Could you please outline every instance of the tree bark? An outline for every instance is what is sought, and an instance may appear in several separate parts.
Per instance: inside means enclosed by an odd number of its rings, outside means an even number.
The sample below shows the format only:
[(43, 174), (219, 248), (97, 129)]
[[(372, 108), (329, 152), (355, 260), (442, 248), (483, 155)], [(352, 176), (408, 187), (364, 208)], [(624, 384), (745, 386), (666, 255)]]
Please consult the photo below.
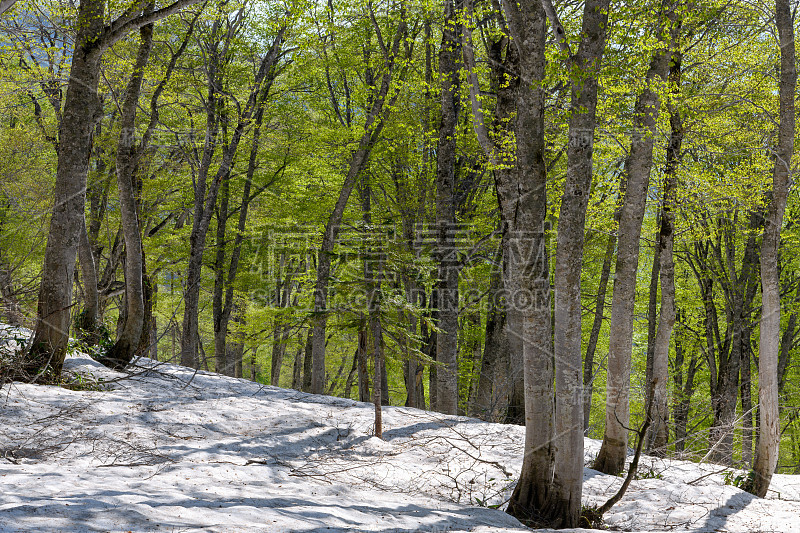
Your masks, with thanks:
[(746, 467), (752, 467), (754, 438), (753, 423), (752, 382), (751, 362), (753, 358), (752, 349), (750, 344), (751, 328), (747, 327), (745, 332), (747, 344), (742, 354), (740, 388), (740, 392), (742, 415), (742, 461)]
[(59, 146), (53, 209), (50, 224), (40, 287), (35, 330), (23, 372), (33, 379), (49, 369), (55, 377), (60, 375), (68, 343), (72, 300), (72, 282), (81, 228), (85, 227), (85, 194), (93, 130), (102, 112), (97, 92), (100, 64), (103, 52), (131, 31), (170, 15), (200, 0), (178, 0), (159, 10), (141, 15), (135, 10), (129, 10), (108, 25), (104, 22), (105, 2), (101, 0), (85, 0), (79, 3), (75, 43), (59, 133)]
[(369, 321), (373, 344), (373, 352), (374, 374), (372, 399), (375, 411), (374, 425), (375, 429), (375, 436), (382, 439), (382, 405), (388, 398), (388, 391), (386, 385), (386, 377), (384, 357), (382, 326), (380, 316), (381, 309), (380, 296), (382, 277), (382, 262), (380, 258), (381, 250), (375, 250), (376, 273), (371, 266), (365, 269), (369, 277), (368, 301), (369, 311)]
[[(545, 513), (557, 528), (577, 527), (580, 520), (584, 454), (582, 368), (581, 280), (586, 216), (593, 174), (593, 148), (600, 66), (605, 46), (609, 0), (587, 0), (584, 6), (581, 41), (576, 55), (570, 59), (568, 67), (571, 71), (571, 98), (569, 118), (569, 143), (567, 149), (567, 171), (559, 216), (554, 283), (555, 287), (554, 336), (555, 384), (555, 467), (550, 496)], [(552, 23), (555, 34), (561, 25)], [(549, 17), (555, 22), (555, 10)], [(547, 2), (544, 9), (553, 8)]]
[(456, 21), (462, 10), (462, 1), (447, 0), (445, 4), (443, 33), (439, 56), (439, 64), (441, 84), (441, 114), (437, 155), (436, 202), (438, 285), (437, 283), (438, 326), (441, 330), (437, 336), (436, 404), (431, 407), (435, 410), (447, 414), (457, 414), (459, 401), (458, 386), (458, 318), (459, 296), (458, 289), (459, 269), (456, 245), (456, 232), (455, 193), (457, 176), (456, 163), (456, 129), (460, 112), (460, 85), (461, 25)]
[(673, 403), (674, 437), (674, 444), (676, 452), (684, 452), (686, 445), (688, 418), (692, 396), (694, 391), (694, 378), (699, 367), (697, 355), (693, 352), (684, 378), (683, 372), (685, 357), (683, 346), (679, 335), (675, 337), (675, 362), (673, 374), (673, 381), (675, 385), (676, 393)]
[(78, 316), (76, 327), (79, 331), (79, 338), (90, 346), (96, 346), (99, 339), (99, 301), (97, 272), (94, 256), (84, 220), (84, 223), (80, 232), (80, 241), (78, 251), (78, 255), (82, 278), (84, 295), (84, 308)]
[[(519, 2), (504, 1), (503, 5), (511, 39), (510, 46), (516, 48), (520, 84), (516, 93), (517, 111), (513, 124), (516, 140), (516, 162), (513, 172), (496, 174), (496, 179), (509, 178), (497, 183), (506, 240), (505, 259), (508, 271), (509, 306), (518, 316), (521, 336), (524, 378), (525, 432), (525, 451), (520, 478), (509, 502), (507, 512), (526, 521), (541, 515), (550, 500), (554, 467), (554, 399), (549, 267), (546, 245), (545, 223), (547, 200), (546, 190), (547, 178), (544, 156), (544, 91), (546, 18), (540, 0), (523, 0)], [(548, 523), (553, 517), (548, 516), (544, 518)]]
[(586, 354), (584, 360), (584, 372), (583, 376), (584, 392), (584, 435), (588, 437), (593, 393), (594, 375), (594, 357), (604, 317), (608, 283), (617, 240), (615, 234), (609, 234), (607, 242), (599, 283), (592, 327), (587, 345)]
[[(124, 326), (115, 343), (101, 359), (102, 363), (114, 369), (121, 369), (129, 364), (139, 346), (145, 319), (144, 256), (138, 210), (137, 189), (138, 151), (136, 145), (136, 116), (142, 82), (153, 44), (153, 24), (140, 28), (140, 44), (132, 75), (127, 85), (121, 118), (121, 128), (117, 151), (117, 180), (119, 196), (121, 222), (125, 244), (126, 256), (125, 265), (126, 309)], [(152, 2), (146, 9), (148, 13), (153, 7)]]
[(795, 135), (795, 111), (794, 96), (797, 78), (795, 63), (795, 47), (793, 19), (789, 0), (776, 0), (776, 15), (775, 20), (778, 32), (781, 59), (779, 93), (780, 111), (771, 200), (768, 208), (762, 240), (760, 264), (762, 292), (762, 311), (759, 343), (759, 437), (753, 470), (755, 474), (752, 493), (760, 497), (765, 496), (777, 464), (780, 440), (780, 423), (778, 405), (778, 359), (780, 339), (780, 291), (778, 269), (778, 251), (791, 174), (791, 164)]
[[(676, 317), (675, 300), (675, 280), (673, 251), (674, 241), (674, 209), (676, 205), (677, 171), (682, 157), (681, 150), (684, 133), (682, 119), (679, 111), (673, 102), (670, 106), (670, 122), (671, 132), (667, 152), (667, 158), (664, 176), (664, 187), (658, 243), (659, 249), (661, 298), (659, 321), (653, 347), (651, 385), (654, 396), (652, 404), (652, 422), (649, 433), (648, 450), (652, 455), (665, 456), (669, 435), (669, 400), (667, 392), (667, 384), (669, 377), (669, 346)], [(669, 78), (672, 92), (676, 94), (680, 92), (682, 54), (676, 50), (672, 56)]]
[(260, 96), (265, 85), (269, 85), (277, 73), (276, 68), (281, 55), (286, 27), (279, 29), (267, 53), (261, 60), (245, 105), (240, 107), (241, 112), (228, 144), (223, 147), (221, 160), (209, 186), (208, 181), (218, 142), (217, 135), (221, 124), (224, 101), (222, 62), (226, 47), (225, 43), (234, 39), (240, 26), (232, 25), (223, 32), (223, 22), (219, 20), (214, 23), (206, 52), (210, 62), (207, 69), (206, 124), (205, 141), (195, 183), (192, 229), (189, 241), (190, 247), (184, 294), (184, 311), (181, 344), (181, 365), (199, 368), (197, 337), (198, 333), (198, 318), (202, 263), (208, 229), (217, 203), (217, 198), (222, 182), (229, 179), (233, 161), (245, 130), (260, 106)]
[(84, 209), (86, 180), (94, 126), (101, 113), (97, 92), (102, 47), (100, 42), (104, 28), (105, 1), (99, 0), (84, 0), (78, 6), (77, 32), (59, 133), (59, 145), (53, 208), (48, 236), (39, 294), (36, 327), (24, 371), (34, 379), (41, 372), (51, 371), (53, 376), (59, 377), (66, 353), (69, 336), (73, 276), (81, 229), (85, 226)]
[[(213, 309), (214, 318), (215, 352), (217, 371), (230, 376), (234, 375), (236, 362), (227, 360), (227, 338), (229, 322), (235, 305), (234, 298), (234, 284), (238, 273), (239, 263), (250, 203), (255, 198), (251, 191), (257, 165), (257, 157), (260, 145), (260, 137), (266, 100), (275, 77), (273, 68), (264, 84), (255, 115), (255, 122), (247, 170), (239, 208), (239, 215), (236, 232), (226, 273), (225, 264), (226, 220), (229, 216), (227, 204), (228, 190), (228, 179), (223, 185), (225, 192), (218, 212), (217, 251), (215, 265), (216, 270)], [(288, 305), (288, 294), (283, 301)], [(290, 283), (287, 278), (287, 288)]]
[(369, 376), (367, 360), (368, 344), (368, 340), (367, 321), (362, 317), (359, 323), (358, 338), (358, 374), (359, 396), (359, 402), (370, 402), (370, 393)]
[[(667, 75), (670, 56), (669, 43), (663, 43), (654, 53), (645, 77), (646, 86), (638, 97), (634, 110), (634, 120), (630, 152), (625, 162), (626, 184), (618, 231), (618, 248), (613, 289), (610, 328), (606, 402), (605, 431), (602, 446), (592, 468), (604, 473), (615, 475), (623, 472), (627, 450), (629, 415), (629, 397), (633, 328), (633, 315), (636, 292), (636, 276), (639, 260), (639, 244), (653, 158), (653, 148), (660, 103), (660, 97), (654, 85), (658, 80), (664, 81)], [(655, 31), (657, 35), (668, 25), (667, 17), (661, 15)], [(672, 10), (674, 5), (665, 8)]]
[[(505, 368), (508, 357), (508, 344), (505, 309), (502, 299), (502, 269), (499, 264), (491, 273), (488, 300), (488, 309), (485, 332), (485, 340), (478, 385), (474, 401), (469, 414), (487, 421), (498, 422), (504, 409), (505, 398), (501, 394), (506, 392), (505, 375)], [(502, 255), (498, 254), (497, 263), (502, 262)]]

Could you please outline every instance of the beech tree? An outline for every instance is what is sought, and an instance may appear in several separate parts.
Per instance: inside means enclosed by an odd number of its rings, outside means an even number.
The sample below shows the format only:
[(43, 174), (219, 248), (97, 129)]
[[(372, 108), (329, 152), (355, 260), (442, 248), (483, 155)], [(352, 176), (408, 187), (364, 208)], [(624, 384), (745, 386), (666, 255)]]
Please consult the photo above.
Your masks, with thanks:
[(77, 32), (59, 131), (58, 161), (53, 206), (39, 294), (36, 326), (24, 370), (31, 377), (50, 370), (55, 377), (60, 374), (69, 339), (73, 273), (81, 231), (85, 226), (84, 209), (88, 160), (91, 149), (92, 133), (101, 111), (97, 94), (101, 59), (104, 52), (130, 32), (174, 13), (201, 0), (178, 0), (159, 9), (143, 13), (150, 0), (137, 0), (108, 24), (105, 20), (106, 2), (98, 0), (86, 0), (79, 3), (76, 26)]
[(625, 161), (624, 195), (620, 212), (616, 263), (611, 312), (605, 426), (603, 444), (593, 467), (602, 472), (616, 475), (623, 471), (626, 457), (630, 415), (629, 401), (633, 330), (633, 315), (636, 292), (636, 274), (638, 269), (640, 238), (652, 165), (657, 120), (660, 110), (660, 96), (655, 84), (667, 78), (676, 25), (674, 24), (676, 3), (668, 3), (660, 7), (655, 26), (652, 30), (660, 41), (659, 47), (654, 51), (644, 80), (645, 86), (636, 101), (630, 151)]
[(595, 467), (614, 474), (623, 471), (630, 429), (649, 426), (649, 453), (749, 467), (759, 434), (751, 491), (763, 495), (771, 475), (796, 463), (800, 426), (793, 414), (798, 403), (798, 198), (791, 179), (794, 131), (791, 4), (778, 0), (774, 14), (742, 3), (652, 2), (616, 10), (608, 0), (588, 0), (578, 7), (541, 0), (487, 2), (448, 0), (438, 4), (344, 0), (298, 5), (245, 0), (206, 3), (158, 25), (156, 20), (194, 2), (131, 0), (34, 3), (22, 0), (0, 18), (0, 152), (0, 290), (4, 320), (36, 329), (28, 359), (0, 357), (0, 380), (54, 378), (66, 349), (70, 325), (83, 330), (74, 346), (82, 350), (99, 340), (117, 342), (104, 356), (97, 345), (86, 351), (107, 365), (123, 369), (137, 353), (270, 384), (373, 402), (379, 436), (383, 406), (394, 404), (526, 425), (524, 463), (507, 510), (527, 522), (552, 527), (579, 526), (585, 436), (605, 436)]
[(765, 496), (777, 464), (780, 438), (780, 428), (778, 406), (778, 357), (780, 345), (780, 293), (778, 273), (778, 251), (791, 174), (791, 163), (795, 137), (795, 111), (794, 96), (797, 82), (794, 28), (793, 17), (788, 0), (776, 0), (775, 19), (780, 50), (779, 117), (777, 141), (775, 149), (772, 191), (770, 195), (761, 247), (760, 265), (762, 294), (762, 310), (759, 340), (759, 413), (760, 430), (754, 465), (754, 477), (752, 492), (761, 498)]

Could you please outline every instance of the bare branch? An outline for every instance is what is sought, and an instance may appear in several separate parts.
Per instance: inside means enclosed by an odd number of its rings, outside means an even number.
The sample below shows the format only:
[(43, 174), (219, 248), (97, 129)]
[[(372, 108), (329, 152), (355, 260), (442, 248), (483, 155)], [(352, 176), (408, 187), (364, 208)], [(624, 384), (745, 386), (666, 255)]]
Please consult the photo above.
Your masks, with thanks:
[(177, 12), (186, 7), (203, 2), (203, 0), (177, 0), (168, 6), (153, 12), (136, 17), (120, 25), (113, 23), (105, 28), (102, 39), (102, 46), (104, 49), (112, 46), (130, 32), (148, 24), (153, 23)]

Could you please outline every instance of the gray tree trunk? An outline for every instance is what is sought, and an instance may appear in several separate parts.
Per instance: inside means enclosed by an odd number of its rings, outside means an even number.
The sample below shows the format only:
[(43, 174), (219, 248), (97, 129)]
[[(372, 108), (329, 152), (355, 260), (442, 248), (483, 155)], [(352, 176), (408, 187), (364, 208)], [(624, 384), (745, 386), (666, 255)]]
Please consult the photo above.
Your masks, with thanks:
[[(115, 343), (101, 359), (101, 362), (114, 369), (122, 369), (130, 363), (139, 345), (145, 320), (144, 256), (139, 219), (136, 182), (138, 165), (138, 151), (136, 145), (136, 118), (142, 82), (153, 44), (153, 24), (140, 28), (140, 44), (132, 75), (127, 86), (122, 110), (120, 135), (117, 147), (117, 180), (119, 196), (121, 223), (125, 242), (126, 258), (125, 262), (126, 302), (125, 321), (122, 330)], [(146, 9), (151, 11), (152, 3)]]
[[(273, 69), (265, 83), (255, 116), (255, 122), (249, 159), (239, 210), (239, 216), (230, 259), (225, 270), (226, 223), (228, 216), (228, 181), (224, 183), (224, 193), (218, 213), (217, 244), (217, 251), (215, 263), (215, 281), (213, 306), (216, 367), (217, 371), (229, 376), (235, 376), (236, 362), (228, 359), (227, 338), (230, 319), (235, 306), (234, 297), (234, 285), (238, 272), (241, 251), (250, 204), (255, 195), (251, 194), (252, 184), (255, 174), (265, 102), (274, 78)], [(288, 294), (284, 300), (288, 306)]]
[(104, 27), (105, 2), (101, 0), (84, 0), (78, 6), (77, 32), (59, 134), (59, 145), (53, 208), (48, 236), (39, 295), (36, 325), (25, 371), (32, 377), (49, 369), (55, 377), (60, 375), (68, 344), (74, 270), (81, 229), (85, 227), (84, 209), (86, 180), (94, 126), (101, 113), (97, 92), (102, 49), (99, 45)]
[(91, 243), (86, 229), (85, 220), (80, 233), (80, 241), (78, 251), (78, 256), (82, 277), (84, 297), (84, 308), (78, 316), (76, 327), (79, 331), (80, 338), (90, 346), (95, 346), (99, 339), (99, 302), (98, 283), (96, 265)]
[[(676, 206), (677, 170), (681, 160), (681, 148), (684, 135), (682, 120), (679, 110), (673, 104), (670, 108), (670, 119), (671, 133), (667, 153), (667, 160), (664, 175), (664, 184), (663, 199), (660, 216), (660, 229), (657, 241), (659, 248), (661, 299), (658, 327), (653, 346), (651, 373), (652, 386), (647, 387), (653, 391), (654, 396), (651, 409), (652, 422), (649, 431), (648, 450), (652, 454), (664, 457), (669, 436), (669, 400), (667, 390), (667, 384), (669, 377), (669, 348), (673, 327), (676, 319), (673, 247), (674, 243), (674, 210)], [(673, 94), (680, 91), (682, 54), (676, 51), (672, 56), (669, 79)]]
[[(506, 392), (505, 369), (509, 348), (507, 334), (505, 308), (502, 298), (502, 270), (498, 264), (491, 274), (488, 298), (488, 309), (485, 332), (485, 341), (478, 384), (474, 400), (469, 414), (487, 421), (497, 422), (501, 421), (501, 415), (505, 409), (505, 399), (501, 395)], [(499, 264), (503, 259), (500, 254), (497, 258)]]
[(520, 83), (517, 93), (517, 112), (513, 124), (516, 140), (516, 157), (515, 172), (497, 174), (509, 179), (505, 182), (497, 181), (507, 247), (505, 255), (508, 275), (509, 306), (520, 319), (518, 331), (521, 335), (524, 382), (524, 397), (526, 428), (524, 457), (520, 478), (509, 502), (507, 512), (521, 519), (531, 519), (546, 509), (551, 496), (554, 467), (554, 399), (549, 262), (547, 254), (545, 220), (547, 209), (547, 179), (544, 155), (544, 91), (546, 18), (540, 0), (524, 0), (520, 2), (504, 1), (503, 6), (511, 38), (510, 46), (516, 49)]
[(145, 14), (130, 9), (105, 26), (105, 2), (100, 0), (85, 0), (79, 3), (75, 43), (59, 133), (59, 146), (53, 209), (48, 236), (38, 301), (36, 326), (23, 372), (34, 378), (49, 368), (56, 377), (60, 374), (66, 352), (69, 336), (72, 283), (81, 228), (85, 226), (85, 194), (93, 130), (102, 113), (97, 91), (101, 58), (104, 51), (132, 31), (176, 12), (201, 0), (178, 0), (161, 9)]
[(399, 93), (392, 95), (386, 105), (391, 82), (395, 73), (397, 60), (401, 42), (407, 31), (405, 18), (402, 18), (396, 30), (380, 85), (367, 111), (364, 127), (358, 146), (351, 156), (345, 178), (337, 200), (325, 226), (317, 260), (317, 273), (314, 294), (314, 313), (312, 321), (312, 378), (311, 391), (316, 394), (324, 394), (326, 377), (325, 359), (328, 294), (328, 284), (331, 272), (331, 259), (346, 205), (358, 178), (368, 161), (372, 148), (379, 139), (386, 120)]
[[(613, 288), (606, 395), (605, 433), (602, 445), (593, 467), (604, 473), (616, 475), (623, 471), (627, 452), (629, 417), (629, 404), (633, 327), (633, 315), (636, 292), (636, 277), (639, 260), (639, 244), (653, 158), (653, 148), (660, 103), (660, 97), (653, 84), (666, 79), (670, 58), (669, 43), (663, 43), (654, 53), (645, 77), (646, 87), (637, 98), (634, 110), (634, 120), (630, 152), (625, 162), (626, 184), (618, 231), (618, 248)], [(654, 33), (659, 34), (669, 25), (666, 16), (661, 16)]]
[(778, 32), (781, 59), (779, 92), (780, 110), (772, 193), (767, 213), (762, 241), (760, 266), (762, 290), (762, 311), (759, 343), (759, 437), (753, 469), (755, 474), (753, 493), (761, 498), (765, 496), (777, 464), (780, 440), (780, 423), (778, 405), (778, 359), (780, 339), (780, 291), (778, 269), (778, 251), (791, 174), (791, 162), (795, 137), (795, 108), (794, 97), (797, 79), (795, 60), (794, 24), (789, 0), (776, 0), (776, 15), (775, 20)]
[[(503, 32), (499, 34), (487, 32), (487, 48), (488, 62), (491, 67), (491, 92), (497, 95), (492, 124), (493, 137), (489, 135), (480, 101), (480, 86), (475, 63), (471, 24), (473, 20), (473, 0), (465, 0), (465, 14), (462, 26), (464, 64), (467, 69), (473, 126), (476, 136), (487, 159), (492, 165), (501, 213), (501, 228), (503, 235), (501, 253), (502, 265), (502, 286), (507, 290), (511, 285), (510, 272), (506, 258), (508, 247), (506, 240), (509, 224), (507, 219), (509, 206), (514, 202), (512, 189), (506, 189), (516, 178), (514, 156), (506, 149), (510, 140), (517, 93), (519, 84), (517, 47), (510, 45), (510, 38)], [(521, 319), (514, 306), (504, 306), (499, 311), (492, 328), (500, 328), (490, 335), (488, 324), (486, 352), (493, 358), (496, 354), (502, 357), (492, 366), (491, 400), (487, 391), (488, 381), (478, 385), (480, 403), (491, 402), (493, 412), (492, 419), (498, 420), (501, 411), (507, 423), (523, 424), (524, 420), (524, 386), (523, 379)], [(498, 27), (506, 28), (502, 13), (498, 9), (494, 14)]]
[(675, 385), (676, 393), (673, 404), (674, 436), (674, 444), (676, 452), (684, 452), (686, 445), (688, 418), (691, 400), (694, 390), (694, 379), (699, 366), (699, 361), (697, 353), (693, 351), (684, 379), (683, 370), (685, 359), (683, 345), (680, 338), (676, 335), (675, 342), (675, 361), (673, 375), (673, 381)]
[[(567, 149), (567, 171), (559, 216), (554, 283), (555, 287), (554, 338), (555, 384), (555, 467), (550, 497), (544, 514), (553, 520), (555, 527), (578, 527), (580, 521), (584, 455), (582, 370), (581, 283), (586, 215), (592, 180), (592, 165), (599, 71), (605, 45), (609, 0), (587, 0), (584, 6), (582, 36), (577, 53), (569, 62), (572, 78), (569, 120), (569, 143)], [(550, 16), (554, 32), (558, 36), (560, 27), (553, 11)], [(544, 9), (553, 7), (548, 1)]]
[(222, 148), (222, 158), (209, 186), (208, 180), (218, 143), (217, 135), (221, 124), (224, 102), (222, 63), (229, 43), (234, 39), (241, 26), (229, 21), (223, 22), (219, 20), (214, 23), (205, 51), (208, 58), (206, 109), (206, 136), (195, 184), (192, 229), (189, 241), (190, 247), (184, 294), (184, 311), (181, 344), (181, 365), (199, 368), (198, 349), (198, 315), (201, 284), (202, 262), (210, 222), (216, 206), (221, 183), (229, 179), (233, 161), (246, 128), (251, 124), (254, 115), (260, 107), (262, 91), (270, 85), (276, 74), (276, 67), (281, 56), (286, 27), (281, 28), (273, 40), (269, 50), (260, 61), (246, 104), (240, 107), (241, 111), (236, 125), (231, 134), (230, 142)]

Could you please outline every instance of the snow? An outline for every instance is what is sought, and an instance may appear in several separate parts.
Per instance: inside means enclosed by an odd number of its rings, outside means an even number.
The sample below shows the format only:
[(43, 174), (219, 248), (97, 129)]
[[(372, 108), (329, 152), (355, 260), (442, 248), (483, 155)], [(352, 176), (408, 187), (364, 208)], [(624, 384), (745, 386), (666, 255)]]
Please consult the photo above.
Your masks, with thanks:
[[(374, 409), (371, 404), (286, 390), (145, 359), (138, 360), (129, 375), (111, 371), (81, 353), (68, 357), (64, 370), (87, 381), (103, 379), (105, 390), (73, 391), (64, 388), (13, 383), (0, 388), (0, 532), (35, 531), (317, 532), (326, 531), (414, 532), (460, 531), (480, 533), (526, 531), (518, 521), (493, 507), (506, 502), (522, 464), (523, 428), (399, 407), (384, 407), (384, 441), (372, 436)], [(643, 457), (642, 471), (652, 470), (658, 477), (634, 481), (625, 497), (605, 517), (608, 526), (628, 531), (755, 532), (800, 532), (800, 476), (777, 475), (767, 499), (758, 499), (724, 482), (721, 466)], [(622, 479), (585, 469), (584, 504), (602, 504), (620, 485)], [(586, 439), (586, 460), (590, 460), (599, 449), (599, 442)]]

